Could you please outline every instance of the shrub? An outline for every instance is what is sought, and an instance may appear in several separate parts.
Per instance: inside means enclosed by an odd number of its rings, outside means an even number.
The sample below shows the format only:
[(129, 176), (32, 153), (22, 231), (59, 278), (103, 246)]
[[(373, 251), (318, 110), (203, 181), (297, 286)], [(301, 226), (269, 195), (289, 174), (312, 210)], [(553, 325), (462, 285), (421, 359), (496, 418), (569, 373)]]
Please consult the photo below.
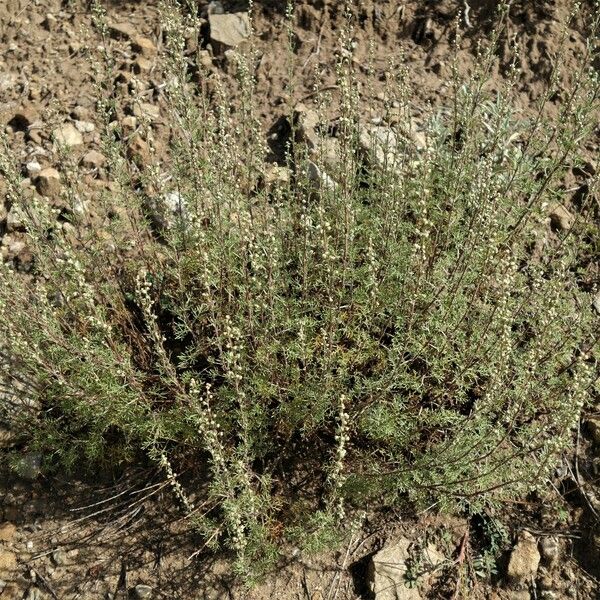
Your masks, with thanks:
[[(517, 69), (510, 70), (500, 94), (488, 94), (485, 83), (494, 60), (494, 44), (482, 54), (476, 73), (462, 83), (455, 72), (454, 104), (447, 110), (432, 110), (419, 137), (411, 134), (408, 84), (400, 67), (390, 79), (388, 108), (400, 116), (400, 124), (381, 138), (362, 122), (352, 64), (343, 34), (338, 69), (341, 98), (335, 161), (314, 149), (309, 157), (301, 131), (291, 137), (285, 161), (288, 177), (271, 182), (260, 123), (254, 111), (251, 58), (239, 59), (240, 102), (229, 107), (223, 85), (216, 80), (209, 96), (191, 83), (181, 47), (186, 16), (171, 7), (165, 12), (168, 119), (172, 134), (165, 162), (137, 160), (130, 138), (114, 124), (120, 109), (110, 64), (98, 104), (111, 187), (95, 196), (86, 211), (78, 209), (86, 192), (67, 153), (62, 156), (64, 208), (59, 219), (45, 199), (25, 197), (6, 139), (0, 165), (13, 207), (23, 213), (33, 260), (30, 273), (17, 272), (8, 262), (1, 266), (0, 325), (3, 352), (10, 364), (1, 372), (6, 386), (22, 380), (42, 409), (36, 419), (24, 418), (25, 446), (43, 452), (47, 468), (117, 466), (148, 457), (162, 468), (193, 523), (213, 542), (223, 540), (237, 552), (241, 570), (257, 569), (271, 557), (282, 525), (308, 539), (343, 520), (348, 507), (392, 505), (401, 501), (450, 507), (458, 501), (473, 507), (525, 493), (543, 484), (559, 455), (567, 449), (596, 373), (598, 355), (590, 298), (577, 273), (583, 245), (579, 235), (591, 211), (585, 203), (569, 230), (550, 233), (547, 211), (564, 197), (560, 176), (575, 163), (592, 131), (598, 96), (598, 77), (584, 62), (574, 90), (565, 94), (557, 121), (544, 120), (544, 102), (555, 93), (553, 80), (534, 120), (519, 120), (511, 104)], [(316, 111), (326, 106), (326, 94), (317, 94)], [(190, 489), (201, 478), (209, 485)]]

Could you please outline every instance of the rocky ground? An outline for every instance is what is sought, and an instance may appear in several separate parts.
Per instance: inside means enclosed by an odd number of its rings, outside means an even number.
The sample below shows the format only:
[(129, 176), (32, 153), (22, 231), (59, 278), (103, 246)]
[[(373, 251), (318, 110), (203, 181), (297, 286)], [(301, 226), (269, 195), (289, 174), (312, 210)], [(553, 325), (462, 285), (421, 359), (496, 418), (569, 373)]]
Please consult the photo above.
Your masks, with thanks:
[[(26, 456), (22, 478), (7, 474), (0, 481), (0, 598), (56, 599), (95, 598), (308, 598), (315, 600), (374, 597), (378, 600), (439, 598), (542, 599), (592, 599), (600, 596), (600, 535), (596, 489), (600, 435), (600, 408), (591, 409), (582, 427), (576, 454), (566, 459), (546, 497), (528, 498), (497, 515), (484, 515), (477, 519), (438, 517), (429, 512), (421, 515), (369, 515), (339, 553), (306, 558), (290, 547), (287, 562), (250, 593), (235, 585), (226, 559), (196, 554), (199, 547), (160, 480), (150, 472), (127, 473), (117, 483), (46, 479), (38, 475), (38, 456)], [(105, 1), (110, 25), (106, 40), (94, 30), (88, 4), (81, 0), (5, 0), (0, 7), (0, 122), (22, 167), (26, 192), (56, 204), (65, 175), (56, 141), (66, 144), (85, 174), (81, 211), (99, 190), (113, 186), (104, 169), (95, 104), (101, 79), (94, 58), (105, 44), (118, 59), (114, 76), (123, 101), (115, 118), (127, 133), (131, 154), (144, 165), (160, 159), (169, 138), (163, 95), (165, 74), (159, 57), (163, 38), (157, 2)], [(285, 58), (290, 40), (284, 26), (285, 1), (256, 1), (251, 31), (244, 2), (203, 3), (203, 24), (199, 31), (189, 31), (185, 50), (198, 85), (210, 91), (214, 72), (234, 81), (236, 51), (251, 35), (257, 50), (256, 76), (259, 111), (274, 162), (281, 156), (288, 107), (295, 106), (302, 136), (316, 144), (316, 125), (310, 107), (317, 80), (332, 97), (327, 117), (335, 120), (337, 96), (334, 59), (345, 18), (336, 1), (304, 0), (295, 3), (296, 23), (292, 38), (296, 70), (292, 81)], [(447, 0), (433, 2), (364, 1), (359, 4), (353, 43), (362, 101), (376, 127), (394, 125), (385, 92), (389, 60), (401, 47), (414, 93), (415, 124), (427, 103), (440, 105), (449, 97), (453, 33), (457, 17), (464, 32), (458, 48), (458, 66), (464, 74), (474, 67), (478, 38), (490, 35), (496, 2)], [(514, 0), (489, 89), (498, 85), (508, 64), (508, 44), (518, 45), (521, 71), (517, 104), (525, 117), (533, 114), (535, 103), (544, 90), (571, 6), (566, 0), (531, 2)], [(0, 254), (26, 272), (29, 261), (22, 225), (8, 198), (0, 206)], [(591, 2), (566, 29), (562, 83), (568, 88), (584, 53)], [(591, 160), (585, 170), (575, 169), (564, 185), (575, 201), (550, 215), (554, 227), (568, 228), (578, 193), (595, 170), (596, 144), (586, 149)], [(485, 550), (507, 549), (493, 565), (485, 562)], [(13, 444), (9, 428), (0, 425), (0, 446)], [(590, 281), (598, 280), (598, 263), (592, 259), (587, 267)], [(558, 96), (544, 110), (551, 116), (557, 113)], [(419, 145), (418, 125), (407, 134)], [(236, 87), (227, 88), (235, 105)], [(466, 591), (466, 583), (480, 581)], [(405, 583), (414, 577), (416, 586)]]

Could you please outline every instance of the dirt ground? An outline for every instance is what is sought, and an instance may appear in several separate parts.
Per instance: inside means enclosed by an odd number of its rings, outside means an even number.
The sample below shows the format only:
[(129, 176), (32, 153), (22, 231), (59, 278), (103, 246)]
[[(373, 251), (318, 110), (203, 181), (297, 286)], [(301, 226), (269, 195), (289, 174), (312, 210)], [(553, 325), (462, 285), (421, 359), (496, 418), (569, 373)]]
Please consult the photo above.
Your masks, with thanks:
[[(191, 535), (167, 488), (151, 472), (130, 472), (116, 483), (37, 478), (33, 482), (6, 475), (0, 479), (0, 520), (16, 526), (0, 529), (0, 598), (74, 599), (136, 597), (135, 585), (150, 585), (152, 598), (346, 599), (369, 598), (365, 567), (372, 553), (400, 535), (414, 540), (447, 531), (450, 562), (470, 525), (465, 519), (407, 515), (373, 515), (340, 552), (306, 558), (290, 547), (287, 561), (251, 592), (237, 587), (225, 557), (196, 554), (202, 543)], [(1, 0), (0, 5), (0, 120), (27, 177), (27, 165), (36, 162), (41, 168), (58, 166), (51, 133), (66, 123), (76, 123), (82, 140), (71, 148), (75, 156), (92, 164), (86, 181), (91, 189), (109, 185), (89, 154), (101, 147), (94, 110), (98, 78), (92, 58), (102, 43), (109, 43), (117, 59), (118, 78), (125, 100), (136, 85), (151, 118), (155, 146), (165, 147), (170, 134), (164, 120), (163, 71), (156, 50), (161, 48), (162, 32), (157, 0), (103, 0), (113, 27), (109, 40), (103, 41), (92, 26), (89, 5), (83, 0)], [(357, 1), (352, 39), (363, 106), (374, 118), (383, 113), (390, 57), (401, 55), (413, 88), (412, 103), (416, 115), (429, 104), (443, 105), (450, 95), (455, 25), (457, 18), (463, 32), (456, 63), (464, 76), (474, 68), (479, 40), (491, 36), (496, 4), (493, 0)], [(289, 105), (311, 101), (317, 83), (331, 93), (331, 117), (335, 117), (336, 93), (335, 58), (346, 15), (335, 0), (300, 0), (294, 3), (294, 79), (289, 82), (288, 46), (284, 0), (255, 0), (253, 28), (258, 59), (255, 70), (258, 105), (266, 136), (276, 159)], [(511, 595), (502, 588), (502, 564), (495, 581), (470, 592), (470, 598), (590, 599), (600, 598), (600, 533), (590, 496), (562, 476), (556, 477), (556, 492), (505, 509), (511, 535), (525, 527), (540, 539), (552, 536), (559, 541), (561, 559), (544, 570), (531, 595)], [(568, 89), (585, 53), (593, 2), (589, 1), (568, 25), (571, 3), (567, 0), (513, 1), (488, 89), (499, 86), (509, 66), (509, 46), (518, 47), (520, 73), (516, 103), (525, 118), (534, 114), (536, 102), (544, 92), (558, 51), (563, 53), (560, 81)], [(202, 60), (209, 73), (220, 72), (233, 81), (230, 57), (211, 49), (205, 28), (196, 41), (192, 35), (186, 47), (191, 61)], [(2, 258), (19, 260), (23, 232), (8, 220), (0, 205)], [(597, 462), (590, 450), (581, 464), (581, 473), (597, 472)], [(457, 582), (453, 580), (429, 597), (453, 598)], [(248, 10), (244, 3), (222, 1), (225, 12)], [(17, 560), (10, 579), (1, 574), (10, 554)], [(554, 117), (561, 99), (559, 92), (544, 109)], [(145, 36), (155, 47), (139, 47), (136, 36)], [(569, 185), (577, 189), (583, 174), (575, 172)], [(598, 153), (597, 142), (586, 149), (592, 160)], [(591, 445), (583, 431), (582, 452)], [(235, 105), (234, 84), (228, 90)], [(199, 86), (211, 84), (197, 76)]]

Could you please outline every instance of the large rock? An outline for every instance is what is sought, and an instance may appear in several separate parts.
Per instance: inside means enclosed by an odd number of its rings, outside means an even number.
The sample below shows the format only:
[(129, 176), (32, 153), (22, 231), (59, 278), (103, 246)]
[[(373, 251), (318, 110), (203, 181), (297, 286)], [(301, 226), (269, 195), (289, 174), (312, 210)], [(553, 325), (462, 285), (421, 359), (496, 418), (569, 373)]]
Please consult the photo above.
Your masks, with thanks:
[(125, 22), (119, 22), (115, 23), (109, 23), (108, 27), (110, 35), (115, 39), (127, 40), (131, 40), (137, 36), (137, 31), (134, 26), (129, 23)]
[(321, 168), (315, 163), (310, 160), (306, 162), (306, 177), (312, 188), (316, 192), (322, 190), (335, 190), (337, 186), (336, 182)]
[(510, 556), (507, 572), (507, 576), (509, 583), (519, 585), (527, 585), (536, 575), (540, 561), (540, 555), (537, 542), (534, 536), (528, 532), (524, 531), (519, 535), (517, 543), (513, 549)]
[(157, 53), (157, 47), (151, 39), (141, 36), (136, 36), (132, 41), (132, 49), (133, 51), (146, 57), (154, 57)]
[(587, 419), (585, 424), (588, 432), (592, 440), (594, 446), (600, 447), (600, 418), (592, 417)]
[(167, 193), (160, 197), (151, 199), (146, 202), (146, 208), (153, 224), (159, 232), (163, 232), (172, 228), (179, 224), (187, 224), (188, 210), (186, 199), (178, 192), (174, 191)]
[(53, 131), (53, 139), (59, 144), (69, 147), (79, 146), (83, 144), (83, 137), (81, 132), (71, 123), (65, 123)]
[(37, 190), (41, 195), (48, 197), (55, 197), (59, 195), (61, 191), (60, 174), (56, 169), (49, 167), (40, 171), (35, 182)]
[(409, 549), (411, 541), (403, 538), (392, 546), (383, 549), (373, 556), (369, 569), (370, 588), (375, 600), (421, 600), (422, 598), (417, 588), (407, 586), (406, 576), (407, 572), (407, 562), (410, 558)]
[(299, 104), (295, 107), (294, 114), (294, 123), (295, 127), (296, 141), (306, 144), (309, 150), (315, 149), (319, 144), (319, 137), (317, 131), (317, 127), (319, 123), (319, 118), (316, 111), (307, 107), (303, 104)]
[(0, 548), (0, 575), (9, 574), (15, 571), (17, 567), (16, 555), (12, 552), (5, 549)]
[(97, 169), (101, 167), (105, 164), (106, 160), (105, 156), (96, 150), (92, 150), (87, 153), (83, 156), (81, 163), (85, 168), (92, 169)]
[(209, 14), (208, 18), (209, 22), (211, 41), (218, 46), (225, 47), (236, 47), (250, 37), (251, 33), (251, 23), (247, 12), (239, 12), (239, 13), (219, 14)]
[(399, 142), (398, 137), (392, 128), (381, 126), (371, 126), (369, 127), (362, 127), (359, 132), (359, 146), (363, 153), (364, 160), (368, 166), (386, 169), (393, 169), (399, 165), (399, 157), (398, 146)]

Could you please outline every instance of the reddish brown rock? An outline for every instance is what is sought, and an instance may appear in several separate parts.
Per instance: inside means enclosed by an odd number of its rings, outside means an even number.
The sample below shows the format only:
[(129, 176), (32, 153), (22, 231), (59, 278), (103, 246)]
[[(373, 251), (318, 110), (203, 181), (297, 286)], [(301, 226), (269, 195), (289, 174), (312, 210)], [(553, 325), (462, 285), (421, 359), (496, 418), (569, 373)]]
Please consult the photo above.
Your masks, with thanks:
[(105, 156), (96, 150), (92, 150), (87, 153), (83, 156), (81, 163), (85, 168), (92, 169), (97, 169), (101, 167), (105, 164), (106, 160)]
[(137, 36), (137, 32), (135, 28), (129, 23), (125, 22), (121, 22), (117, 23), (109, 23), (108, 27), (110, 35), (115, 39), (129, 40), (134, 38)]
[(61, 191), (60, 174), (56, 169), (50, 167), (41, 170), (35, 181), (37, 191), (42, 195), (48, 197), (55, 197), (59, 195)]
[(561, 204), (555, 203), (550, 209), (549, 215), (552, 229), (556, 231), (568, 231), (573, 226), (575, 219), (574, 215)]
[(129, 144), (127, 152), (129, 159), (134, 161), (138, 166), (142, 167), (149, 164), (151, 155), (149, 146), (145, 140), (139, 135), (134, 135)]
[(149, 38), (141, 36), (136, 36), (133, 40), (131, 46), (133, 51), (146, 57), (154, 57), (157, 53), (157, 49), (155, 44)]

